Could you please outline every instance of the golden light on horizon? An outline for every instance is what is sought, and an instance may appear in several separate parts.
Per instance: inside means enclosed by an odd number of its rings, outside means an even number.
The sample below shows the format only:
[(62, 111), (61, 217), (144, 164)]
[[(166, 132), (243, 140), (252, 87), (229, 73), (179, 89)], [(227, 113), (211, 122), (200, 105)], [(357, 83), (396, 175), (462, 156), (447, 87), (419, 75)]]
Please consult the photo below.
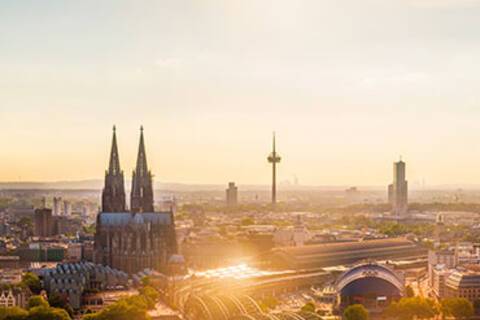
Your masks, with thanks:
[(232, 179), (239, 184), (268, 184), (270, 175), (263, 158), (269, 151), (270, 131), (278, 132), (278, 148), (284, 159), (278, 170), (279, 182), (291, 182), (296, 176), (303, 185), (335, 185), (384, 186), (390, 179), (390, 166), (400, 153), (408, 161), (408, 176), (413, 185), (425, 180), (430, 184), (474, 184), (480, 181), (480, 172), (475, 169), (480, 158), (476, 140), (478, 112), (478, 29), (479, 4), (475, 1), (347, 1), (341, 4), (318, 1), (253, 1), (231, 2), (212, 0), (203, 2), (149, 1), (140, 4), (106, 1), (100, 7), (92, 1), (63, 4), (47, 1), (27, 7), (22, 2), (0, 5), (2, 28), (0, 80), (2, 154), (0, 181), (42, 181), (102, 179), (107, 162), (111, 126), (117, 123), (122, 167), (126, 173), (132, 171), (135, 158), (138, 126), (145, 125), (147, 150), (156, 181), (207, 184), (224, 184)]

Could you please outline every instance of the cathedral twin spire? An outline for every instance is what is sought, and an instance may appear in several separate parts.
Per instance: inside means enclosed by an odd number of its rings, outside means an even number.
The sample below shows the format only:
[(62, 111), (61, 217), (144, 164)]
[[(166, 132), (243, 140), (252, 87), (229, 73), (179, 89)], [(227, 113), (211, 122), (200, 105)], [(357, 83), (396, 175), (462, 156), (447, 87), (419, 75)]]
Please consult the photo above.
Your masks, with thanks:
[[(108, 170), (106, 172), (104, 189), (102, 195), (102, 212), (126, 212), (124, 178), (123, 172), (120, 167), (116, 135), (116, 129), (114, 126), (113, 131), (112, 145)], [(143, 127), (141, 127), (141, 133), (136, 167), (132, 175), (131, 204), (131, 211), (135, 213), (138, 212), (153, 212), (153, 190), (152, 175), (148, 168), (147, 164), (144, 140), (143, 131)]]
[(102, 193), (102, 212), (122, 212), (126, 211), (125, 204), (125, 200), (124, 177), (123, 172), (120, 167), (116, 135), (116, 129), (114, 125), (113, 130), (112, 147), (111, 149), (109, 167), (105, 174), (105, 186)]
[(153, 197), (152, 174), (148, 169), (144, 142), (143, 127), (141, 127), (141, 132), (136, 168), (133, 172), (132, 177), (131, 202), (131, 212), (153, 212)]
[(120, 167), (120, 162), (118, 152), (117, 142), (116, 135), (116, 128), (114, 125), (113, 130), (112, 146), (111, 150), (109, 166), (108, 172), (112, 175), (116, 175), (120, 173), (122, 173), (123, 174)]

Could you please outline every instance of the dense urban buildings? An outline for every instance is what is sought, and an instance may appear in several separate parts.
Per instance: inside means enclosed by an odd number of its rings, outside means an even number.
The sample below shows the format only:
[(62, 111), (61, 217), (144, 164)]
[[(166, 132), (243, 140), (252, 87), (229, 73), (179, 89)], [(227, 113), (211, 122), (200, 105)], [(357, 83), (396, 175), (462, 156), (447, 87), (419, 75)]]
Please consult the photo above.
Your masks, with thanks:
[(388, 196), (389, 202), (392, 207), (392, 212), (395, 216), (402, 217), (406, 215), (408, 211), (408, 183), (406, 179), (406, 167), (405, 163), (401, 160), (394, 163), (393, 166), (393, 183), (388, 186)]
[(282, 247), (296, 246), (299, 247), (304, 246), (307, 241), (311, 239), (312, 236), (308, 229), (304, 223), (301, 215), (297, 215), (297, 220), (294, 226), (292, 226), (275, 229), (273, 233), (273, 241), (275, 246)]
[[(25, 288), (22, 288), (13, 286), (8, 289), (0, 290), (0, 307), (8, 308), (11, 307), (20, 307), (25, 308), (31, 295), (31, 292)], [(10, 283), (6, 285), (8, 286), (10, 284)]]
[[(439, 283), (437, 278), (439, 273), (445, 274), (444, 273), (445, 270), (450, 270), (454, 268), (458, 265), (458, 260), (457, 251), (453, 249), (449, 248), (446, 248), (438, 250), (430, 250), (428, 254), (428, 269), (429, 283), (431, 286), (438, 287), (438, 283)], [(435, 286), (435, 279), (437, 284)]]
[[(180, 315), (226, 312), (223, 316), (240, 316), (242, 309), (221, 310), (212, 301), (221, 301), (222, 309), (232, 299), (238, 299), (240, 305), (251, 308), (248, 319), (261, 319), (272, 314), (279, 316), (293, 313), (297, 319), (308, 319), (308, 314), (299, 311), (302, 304), (313, 303), (316, 309), (329, 316), (341, 313), (351, 302), (360, 302), (375, 316), (405, 294), (387, 290), (389, 286), (376, 278), (390, 274), (386, 270), (360, 281), (361, 275), (367, 275), (367, 267), (351, 274), (360, 277), (342, 289), (334, 284), (345, 278), (340, 275), (360, 264), (380, 264), (405, 280), (405, 287), (414, 287), (415, 294), (442, 299), (464, 297), (473, 303), (477, 296), (471, 291), (478, 281), (475, 266), (480, 262), (479, 247), (476, 243), (457, 241), (465, 236), (472, 238), (480, 224), (480, 219), (476, 213), (433, 210), (418, 212), (414, 208), (405, 219), (390, 216), (387, 203), (371, 204), (364, 202), (366, 196), (372, 203), (385, 194), (380, 189), (371, 193), (358, 189), (356, 198), (344, 190), (320, 192), (321, 199), (303, 198), (308, 192), (285, 190), (286, 196), (276, 210), (271, 210), (270, 193), (264, 191), (262, 200), (257, 200), (247, 189), (244, 203), (232, 210), (225, 205), (226, 189), (219, 185), (216, 191), (162, 192), (153, 212), (130, 212), (125, 199), (119, 202), (116, 196), (126, 189), (112, 187), (110, 180), (122, 179), (115, 132), (103, 193), (52, 190), (31, 192), (0, 191), (4, 195), (30, 201), (19, 205), (12, 205), (0, 215), (9, 236), (0, 239), (2, 283), (19, 282), (26, 269), (42, 276), (48, 270), (90, 263), (100, 272), (111, 269), (128, 275), (130, 288), (106, 286), (85, 290), (82, 268), (72, 267), (53, 274), (48, 283), (41, 282), (48, 296), (58, 294), (67, 298), (75, 313), (102, 310), (122, 294), (130, 294), (142, 286), (143, 278), (150, 277), (161, 294), (167, 309), (173, 305)], [(53, 236), (36, 236), (35, 214), (51, 203), (53, 196), (71, 203), (71, 215), (65, 216), (62, 204), (59, 216), (52, 216), (55, 230)], [(150, 239), (155, 238), (167, 246), (166, 233), (172, 229), (172, 221), (176, 222), (174, 233), (178, 248), (175, 253), (155, 260), (153, 264), (142, 242), (153, 243)], [(116, 201), (126, 211), (93, 213), (98, 206), (113, 207)], [(328, 201), (329, 212), (309, 207), (316, 201)], [(281, 306), (265, 312), (263, 303), (274, 298)], [(235, 291), (236, 298), (225, 298), (222, 291), (225, 286)], [(98, 250), (98, 235), (104, 235), (105, 251)], [(425, 194), (415, 191), (411, 193), (415, 202)], [(179, 207), (174, 220), (169, 216), (172, 207)], [(144, 140), (140, 158), (146, 160)], [(69, 226), (71, 231), (63, 233), (56, 232)], [(152, 202), (148, 199), (141, 205), (146, 208)], [(367, 296), (360, 293), (366, 288), (371, 291)], [(157, 221), (163, 231), (155, 232)], [(257, 312), (255, 305), (261, 306), (262, 313)], [(6, 302), (9, 295), (7, 290), (3, 294)], [(135, 171), (150, 173), (146, 168)], [(151, 174), (145, 174), (144, 179), (151, 179)], [(172, 273), (183, 275), (172, 278)], [(30, 218), (33, 228), (28, 229)], [(119, 251), (118, 243), (124, 244)], [(155, 314), (163, 312), (156, 308)]]
[(34, 215), (33, 232), (36, 237), (43, 238), (47, 238), (62, 235), (69, 233), (73, 233), (78, 230), (79, 224), (78, 219), (71, 218), (71, 215), (52, 215), (52, 209), (46, 208), (35, 209)]
[(131, 197), (131, 210), (126, 212), (125, 195), (123, 180), (123, 173), (120, 167), (116, 138), (116, 133), (114, 129), (109, 168), (106, 174), (105, 183), (102, 199), (102, 205), (103, 211), (98, 214), (97, 219), (95, 238), (95, 262), (133, 274), (148, 268), (160, 271), (167, 272), (168, 262), (171, 256), (177, 253), (177, 247), (173, 211), (163, 212), (155, 212), (153, 205), (153, 194), (152, 175), (148, 168), (147, 164), (143, 131), (142, 127), (136, 168), (133, 173)]
[(480, 245), (472, 243), (456, 243), (455, 245), (435, 249), (429, 251), (428, 266), (428, 283), (434, 296), (439, 299), (458, 297), (467, 299), (473, 303), (480, 297)]
[(460, 298), (464, 298), (472, 302), (472, 303), (476, 301), (480, 298), (480, 268), (478, 264), (473, 265), (467, 265), (461, 268), (454, 269), (444, 280), (443, 297), (450, 298), (455, 297)]
[[(34, 199), (61, 197), (72, 204), (71, 216), (65, 216), (62, 208), (59, 216), (51, 216), (56, 229), (74, 225), (73, 221), (86, 221), (72, 229), (77, 231), (45, 237), (35, 236), (35, 214), (50, 202), (34, 200), (41, 209), (28, 210), (29, 203), (22, 204), (25, 209), (7, 210), (0, 219), (6, 219), (6, 233), (27, 236), (24, 241), (12, 241), (12, 237), (2, 238), (1, 250), (15, 255), (0, 259), (1, 264), (11, 270), (2, 270), (2, 279), (8, 283), (20, 280), (25, 269), (41, 275), (42, 285), (48, 296), (57, 294), (68, 299), (76, 314), (104, 309), (122, 294), (131, 294), (143, 285), (143, 278), (147, 277), (162, 294), (165, 310), (174, 307), (182, 316), (198, 315), (197, 319), (208, 319), (208, 313), (222, 317), (246, 316), (250, 319), (262, 319), (271, 315), (282, 317), (294, 314), (296, 319), (310, 319), (310, 314), (301, 308), (303, 304), (311, 303), (328, 317), (340, 313), (351, 303), (361, 303), (374, 315), (380, 314), (391, 303), (405, 296), (398, 281), (404, 278), (404, 287), (413, 287), (417, 295), (423, 294), (441, 300), (452, 297), (464, 297), (473, 303), (477, 297), (471, 290), (478, 282), (475, 266), (480, 260), (478, 244), (458, 241), (466, 232), (475, 232), (480, 220), (475, 213), (434, 210), (418, 213), (413, 210), (407, 219), (397, 219), (386, 212), (365, 212), (358, 208), (377, 208), (361, 202), (365, 194), (372, 199), (382, 199), (383, 192), (379, 190), (371, 196), (361, 190), (356, 190), (361, 196), (354, 198), (344, 190), (326, 192), (322, 199), (342, 201), (326, 213), (308, 208), (297, 209), (302, 201), (289, 195), (304, 196), (300, 190), (290, 193), (276, 210), (271, 210), (268, 191), (261, 202), (252, 197), (234, 211), (225, 206), (226, 189), (221, 185), (216, 192), (189, 192), (163, 193), (156, 203), (148, 199), (138, 202), (145, 208), (154, 203), (157, 209), (152, 212), (130, 212), (125, 200), (116, 198), (126, 189), (113, 187), (111, 181), (122, 178), (115, 132), (102, 198), (98, 190), (91, 194), (54, 191), (36, 193)], [(168, 246), (168, 232), (172, 232), (178, 246), (174, 255), (162, 250), (153, 262), (149, 250), (155, 242)], [(108, 285), (107, 270), (122, 273), (132, 287)], [(100, 287), (91, 282), (85, 287), (85, 267), (77, 267), (89, 263), (98, 273), (92, 279), (105, 277)], [(140, 150), (141, 165), (135, 167), (136, 172), (146, 172), (142, 179), (152, 179), (145, 160), (145, 140)], [(118, 205), (126, 210), (121, 212), (100, 212), (95, 221), (92, 213), (99, 204), (111, 208)], [(263, 304), (274, 298), (280, 306), (266, 311)], [(223, 290), (226, 286), (235, 292), (235, 297), (225, 297)], [(379, 270), (370, 273), (368, 265), (380, 265)], [(174, 220), (170, 209), (178, 205), (178, 213)], [(33, 222), (32, 232), (28, 233), (28, 218)], [(6, 290), (4, 301), (13, 301)], [(86, 203), (88, 196), (95, 200), (90, 205)], [(232, 298), (240, 308), (232, 308)], [(31, 199), (22, 192), (21, 199)], [(413, 198), (418, 199), (418, 192), (413, 192)], [(383, 202), (378, 208), (387, 210)], [(21, 219), (12, 219), (18, 212)], [(307, 206), (316, 202), (308, 199)], [(161, 309), (155, 309), (155, 314), (162, 313)], [(172, 272), (183, 276), (172, 277)], [(427, 259), (427, 247), (431, 249)], [(17, 223), (27, 228), (18, 228)]]

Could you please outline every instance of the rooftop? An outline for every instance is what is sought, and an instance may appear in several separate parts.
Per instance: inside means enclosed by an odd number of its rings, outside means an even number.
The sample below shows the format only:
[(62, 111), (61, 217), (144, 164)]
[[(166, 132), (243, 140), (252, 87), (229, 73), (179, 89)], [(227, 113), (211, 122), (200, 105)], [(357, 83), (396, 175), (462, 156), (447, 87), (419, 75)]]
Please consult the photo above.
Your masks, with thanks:
[(401, 246), (414, 246), (414, 243), (404, 238), (389, 238), (387, 239), (371, 240), (347, 242), (319, 244), (297, 247), (286, 247), (274, 249), (273, 251), (282, 252), (289, 255), (302, 256), (326, 253), (335, 253), (359, 250), (368, 249), (376, 249), (388, 247)]
[(100, 223), (103, 225), (109, 225), (124, 226), (129, 225), (135, 223), (150, 223), (155, 224), (168, 225), (172, 224), (171, 212), (147, 212), (141, 213), (119, 212), (117, 213), (105, 212), (100, 213), (98, 218)]

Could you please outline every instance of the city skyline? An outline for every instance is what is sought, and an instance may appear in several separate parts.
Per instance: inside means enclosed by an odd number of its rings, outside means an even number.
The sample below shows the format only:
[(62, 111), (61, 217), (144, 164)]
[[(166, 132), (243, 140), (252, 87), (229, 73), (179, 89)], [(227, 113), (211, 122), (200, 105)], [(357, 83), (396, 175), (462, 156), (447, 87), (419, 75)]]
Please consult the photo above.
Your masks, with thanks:
[(113, 320), (202, 320), (279, 319), (286, 320), (471, 319), (480, 318), (480, 149), (477, 145), (480, 114), (480, 0), (144, 0), (18, 1), (0, 0), (0, 319)]
[(132, 138), (143, 123), (148, 137), (151, 168), (158, 181), (223, 185), (230, 180), (240, 184), (270, 184), (270, 169), (264, 158), (268, 155), (271, 130), (279, 134), (279, 151), (285, 158), (278, 171), (278, 181), (293, 180), (296, 175), (302, 185), (386, 185), (390, 180), (390, 165), (401, 153), (409, 163), (409, 179), (414, 187), (416, 182), (426, 181), (428, 185), (480, 184), (480, 170), (475, 170), (480, 159), (476, 138), (480, 114), (478, 90), (478, 17), (480, 5), (479, 1), (455, 1), (401, 0), (333, 3), (326, 1), (225, 2), (211, 0), (200, 5), (194, 1), (144, 1), (142, 6), (126, 1), (66, 3), (53, 1), (31, 2), (7, 2), (0, 4), (1, 35), (0, 81), (2, 154), (0, 181), (52, 181), (101, 179), (109, 155), (105, 151), (111, 124), (119, 127), (119, 145), (126, 173), (134, 168), (136, 141)]
[[(324, 183), (316, 183), (306, 179), (301, 179), (299, 185), (315, 187), (316, 186), (345, 186), (354, 185), (368, 187), (383, 187), (388, 181), (389, 171), (381, 175), (387, 177), (385, 181), (362, 180), (334, 179), (326, 179)], [(95, 180), (102, 181), (101, 174), (82, 177), (66, 175), (51, 179), (22, 179), (20, 174), (16, 179), (0, 179), (0, 183), (29, 183), (44, 182), (48, 183), (93, 181)], [(446, 186), (473, 187), (480, 184), (473, 180), (471, 182), (447, 181), (440, 181), (436, 183), (430, 183), (433, 179), (426, 183), (425, 177), (417, 174), (414, 170), (409, 169), (415, 173), (409, 175), (413, 176), (413, 189), (428, 186), (436, 187), (437, 186)], [(186, 179), (170, 179), (161, 177), (157, 183), (170, 184), (201, 185), (221, 185), (225, 184), (225, 180), (204, 180), (198, 181)], [(240, 178), (235, 180), (241, 184), (254, 186), (255, 185), (271, 185), (271, 164), (263, 169), (262, 175), (266, 176), (266, 180), (247, 180)], [(281, 186), (286, 183), (294, 185), (298, 178), (298, 174), (293, 174), (289, 175), (281, 172), (281, 169), (277, 179)], [(128, 154), (136, 151), (129, 149), (124, 156), (126, 165), (125, 171), (128, 173), (135, 167), (134, 163), (135, 157)], [(382, 164), (381, 168), (383, 169), (397, 160), (395, 160)], [(378, 168), (367, 168), (373, 172), (379, 172)], [(106, 160), (108, 164), (108, 153), (104, 152)], [(131, 182), (129, 179), (125, 179), (127, 184)], [(151, 173), (158, 175), (155, 171)], [(128, 141), (129, 146), (132, 141)], [(224, 179), (228, 180), (228, 176)], [(268, 152), (263, 153), (268, 155)], [(411, 166), (415, 168), (415, 165)]]
[[(281, 179), (277, 179), (280, 186), (290, 185), (294, 186), (297, 184), (303, 187), (341, 187), (354, 185), (362, 187), (375, 188), (383, 188), (385, 182), (367, 184), (367, 183), (343, 183), (319, 183), (321, 184), (311, 183), (298, 183), (298, 179), (297, 175), (295, 174), (290, 176), (284, 175), (280, 175)], [(0, 180), (0, 183), (8, 184), (23, 183), (63, 183), (67, 183), (71, 182), (73, 185), (84, 182), (88, 184), (101, 183), (102, 179), (99, 177), (91, 177), (72, 179), (64, 178), (48, 180), (24, 180), (20, 179), (14, 180)], [(413, 179), (413, 189), (429, 187), (467, 187), (465, 188), (480, 186), (480, 184), (472, 183), (461, 183), (449, 182), (434, 184), (427, 184), (425, 178), (414, 177), (417, 179)], [(182, 181), (160, 179), (160, 181), (156, 181), (155, 188), (158, 188), (158, 185), (162, 184), (166, 185), (171, 184), (188, 185), (200, 187), (203, 185), (218, 186), (223, 186), (226, 181), (188, 181), (190, 180)], [(250, 187), (255, 186), (271, 186), (271, 182), (265, 181), (261, 181), (253, 182), (249, 181), (245, 182), (240, 183)], [(135, 167), (132, 157), (127, 155), (127, 160), (131, 168), (127, 167), (126, 170), (127, 173)], [(130, 189), (128, 184), (132, 181), (125, 178), (125, 186), (128, 191)], [(117, 132), (115, 124), (113, 128), (114, 133)], [(140, 126), (140, 130), (143, 132), (143, 126)], [(402, 161), (402, 156), (399, 156), (400, 161)], [(397, 160), (392, 161), (395, 164)], [(269, 178), (271, 181), (271, 172)], [(267, 171), (272, 169), (266, 168)], [(111, 155), (106, 157), (108, 158), (112, 156)], [(107, 158), (107, 165), (109, 161)], [(156, 174), (152, 172), (154, 176)], [(237, 180), (244, 181), (242, 179)]]

